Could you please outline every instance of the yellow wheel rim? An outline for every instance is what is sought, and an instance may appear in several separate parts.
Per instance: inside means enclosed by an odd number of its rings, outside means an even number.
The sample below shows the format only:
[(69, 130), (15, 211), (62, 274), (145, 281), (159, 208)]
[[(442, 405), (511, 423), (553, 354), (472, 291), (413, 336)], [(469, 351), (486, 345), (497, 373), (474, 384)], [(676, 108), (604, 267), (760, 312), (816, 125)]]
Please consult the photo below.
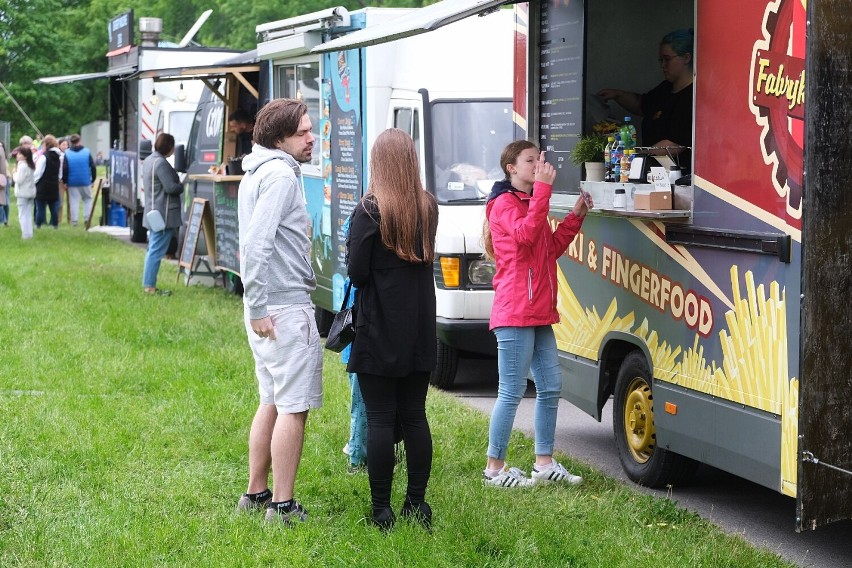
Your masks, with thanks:
[(635, 461), (639, 463), (645, 463), (651, 458), (655, 445), (655, 435), (653, 415), (653, 399), (650, 385), (642, 378), (636, 378), (629, 385), (625, 402), (623, 424), (626, 436), (627, 446)]

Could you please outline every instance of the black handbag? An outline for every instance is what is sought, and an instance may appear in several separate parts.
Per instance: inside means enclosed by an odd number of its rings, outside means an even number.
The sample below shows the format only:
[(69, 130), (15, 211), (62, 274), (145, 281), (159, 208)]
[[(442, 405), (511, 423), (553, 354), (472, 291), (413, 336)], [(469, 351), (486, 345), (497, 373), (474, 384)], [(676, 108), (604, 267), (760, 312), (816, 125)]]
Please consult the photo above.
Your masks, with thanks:
[(325, 347), (330, 350), (339, 353), (353, 341), (356, 335), (353, 308), (346, 308), (352, 283), (348, 283), (345, 290), (341, 310), (336, 313), (328, 332)]

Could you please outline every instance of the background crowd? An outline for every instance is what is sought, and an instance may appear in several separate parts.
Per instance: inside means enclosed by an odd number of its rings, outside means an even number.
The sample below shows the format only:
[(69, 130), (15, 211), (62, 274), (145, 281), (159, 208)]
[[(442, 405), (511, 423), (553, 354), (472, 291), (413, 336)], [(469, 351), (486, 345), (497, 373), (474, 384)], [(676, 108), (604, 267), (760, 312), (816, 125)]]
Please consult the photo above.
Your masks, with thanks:
[(82, 201), (82, 225), (89, 217), (93, 208), (92, 186), (97, 176), (95, 158), (83, 144), (79, 134), (58, 138), (51, 134), (41, 137), (21, 136), (18, 145), (8, 155), (5, 147), (0, 141), (0, 223), (8, 227), (10, 201), (14, 196), (17, 200), (23, 239), (33, 239), (33, 226), (40, 228), (45, 224), (57, 229), (65, 213), (66, 222), (74, 226), (81, 224), (80, 205)]

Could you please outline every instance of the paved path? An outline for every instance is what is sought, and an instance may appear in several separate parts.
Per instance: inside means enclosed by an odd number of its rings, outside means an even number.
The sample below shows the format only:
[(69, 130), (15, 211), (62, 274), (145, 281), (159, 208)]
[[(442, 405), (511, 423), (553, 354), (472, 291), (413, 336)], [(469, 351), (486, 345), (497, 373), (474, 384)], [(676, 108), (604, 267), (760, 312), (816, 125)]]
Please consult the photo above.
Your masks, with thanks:
[[(852, 567), (852, 521), (844, 521), (799, 534), (794, 531), (795, 501), (776, 492), (708, 466), (702, 466), (690, 486), (675, 489), (671, 496), (681, 506), (696, 512), (731, 534), (738, 534), (753, 544), (776, 552), (789, 561), (803, 567), (832, 568)], [(556, 445), (558, 450), (642, 491), (662, 497), (666, 497), (666, 492), (639, 487), (628, 480), (621, 467), (614, 442), (611, 404), (606, 404), (601, 424), (563, 400), (560, 404), (556, 435)], [(490, 415), (496, 395), (496, 369), (493, 362), (464, 360), (460, 364), (457, 384), (451, 392), (470, 406)], [(516, 416), (515, 427), (530, 436), (533, 431), (534, 389), (530, 386)], [(528, 469), (530, 465), (518, 463), (519, 467)]]

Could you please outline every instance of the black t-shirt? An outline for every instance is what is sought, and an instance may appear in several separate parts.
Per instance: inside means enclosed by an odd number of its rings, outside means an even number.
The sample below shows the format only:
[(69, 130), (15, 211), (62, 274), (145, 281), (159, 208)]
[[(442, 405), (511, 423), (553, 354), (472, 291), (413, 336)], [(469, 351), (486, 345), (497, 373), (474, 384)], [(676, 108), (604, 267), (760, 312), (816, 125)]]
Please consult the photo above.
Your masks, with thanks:
[(236, 157), (241, 157), (251, 153), (252, 149), (252, 132), (243, 132), (238, 134), (237, 137), (235, 152), (236, 152)]
[(693, 89), (691, 84), (676, 93), (672, 93), (672, 83), (663, 80), (657, 87), (641, 96), (641, 109), (644, 116), (642, 123), (642, 146), (652, 146), (663, 140), (667, 139), (684, 146), (691, 146), (692, 142), (693, 107)]

